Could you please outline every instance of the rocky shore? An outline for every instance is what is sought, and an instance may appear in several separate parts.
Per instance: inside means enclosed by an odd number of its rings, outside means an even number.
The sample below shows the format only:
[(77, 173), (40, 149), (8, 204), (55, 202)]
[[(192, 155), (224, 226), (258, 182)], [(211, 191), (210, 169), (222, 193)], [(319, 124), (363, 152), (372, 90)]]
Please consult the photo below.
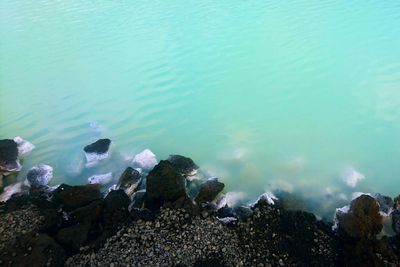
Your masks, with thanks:
[[(157, 161), (151, 150), (146, 150), (134, 157), (131, 166), (127, 167), (115, 184), (109, 185), (109, 176), (99, 176), (88, 178), (88, 184), (73, 186), (63, 184), (53, 187), (47, 185), (52, 178), (52, 167), (45, 165), (37, 165), (29, 171), (25, 181), (4, 189), (2, 195), (5, 201), (0, 203), (0, 266), (249, 266), (400, 266), (400, 219), (400, 200), (379, 195), (371, 196), (363, 193), (337, 212), (334, 223), (318, 220), (313, 214), (299, 210), (287, 210), (284, 199), (278, 199), (271, 193), (262, 194), (255, 203), (245, 206), (229, 206), (223, 194), (224, 184), (214, 177), (206, 177), (192, 159), (179, 155), (172, 155), (165, 160)], [(0, 169), (6, 176), (21, 169), (17, 142), (0, 140)], [(92, 165), (108, 157), (111, 140), (102, 139), (84, 148), (84, 153), (90, 153), (86, 160)], [(388, 235), (384, 230), (386, 221), (394, 234)]]

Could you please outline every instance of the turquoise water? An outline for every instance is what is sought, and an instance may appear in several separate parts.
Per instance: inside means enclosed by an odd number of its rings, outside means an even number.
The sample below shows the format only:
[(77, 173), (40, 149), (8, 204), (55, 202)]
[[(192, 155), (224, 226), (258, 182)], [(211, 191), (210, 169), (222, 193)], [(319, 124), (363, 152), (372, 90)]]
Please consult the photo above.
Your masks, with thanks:
[[(35, 144), (36, 148), (24, 162), (20, 180), (30, 167), (41, 162), (54, 166), (54, 185), (63, 181), (77, 184), (86, 182), (89, 173), (113, 171), (115, 178), (129, 162), (129, 158), (148, 147), (161, 159), (173, 153), (190, 156), (202, 167), (227, 183), (227, 190), (240, 191), (251, 197), (264, 191), (281, 188), (311, 197), (325, 196), (345, 199), (354, 191), (380, 192), (392, 195), (399, 193), (398, 182), (400, 173), (400, 1), (76, 1), (2, 0), (0, 7), (0, 138), (9, 138), (19, 135)], [(81, 163), (82, 147), (100, 137), (108, 137), (113, 140), (112, 157), (98, 169), (75, 171), (75, 167)], [(366, 176), (353, 189), (343, 182), (343, 172), (350, 167)], [(346, 196), (336, 197), (342, 191)]]

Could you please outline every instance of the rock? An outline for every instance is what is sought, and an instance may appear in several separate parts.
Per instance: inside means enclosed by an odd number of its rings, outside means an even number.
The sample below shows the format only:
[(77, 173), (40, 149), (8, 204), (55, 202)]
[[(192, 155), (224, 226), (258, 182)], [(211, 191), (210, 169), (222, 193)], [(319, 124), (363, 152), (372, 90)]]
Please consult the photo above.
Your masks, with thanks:
[(66, 259), (66, 254), (63, 248), (52, 239), (52, 238), (45, 234), (34, 234), (30, 235), (24, 235), (17, 239), (17, 243), (14, 243), (12, 247), (8, 247), (1, 257), (2, 262), (13, 263), (9, 266), (52, 266), (59, 267), (63, 266)]
[(96, 164), (97, 162), (107, 158), (108, 157), (108, 153), (111, 142), (111, 140), (109, 139), (100, 139), (95, 142), (91, 144), (84, 147), (84, 150), (87, 162), (87, 166), (90, 167)]
[(64, 205), (68, 209), (73, 209), (82, 206), (86, 205), (95, 200), (103, 198), (100, 190), (100, 184), (93, 184), (77, 186), (70, 186), (65, 184), (61, 184), (53, 193), (54, 197)]
[(104, 200), (103, 205), (103, 222), (107, 225), (112, 226), (127, 219), (129, 214), (128, 208), (131, 201), (124, 191), (124, 190), (120, 189), (112, 191), (108, 194)]
[(147, 149), (145, 149), (145, 150), (138, 154), (134, 156), (133, 160), (132, 162), (135, 168), (140, 168), (144, 171), (147, 172), (153, 169), (157, 164), (157, 160), (155, 155), (151, 150)]
[(362, 195), (350, 203), (349, 209), (347, 213), (341, 213), (337, 214), (337, 218), (339, 223), (339, 229), (348, 236), (357, 239), (361, 239), (365, 240), (372, 239), (382, 230), (382, 217), (379, 212), (379, 205), (377, 201), (372, 197), (367, 195)]
[(141, 180), (141, 177), (140, 172), (130, 167), (128, 167), (123, 173), (119, 179), (117, 184), (117, 188), (122, 189), (123, 189), (128, 196), (130, 198), (133, 194), (138, 188), (138, 186)]
[(51, 166), (42, 164), (43, 165), (38, 165), (31, 168), (27, 174), (27, 179), (29, 183), (33, 186), (46, 186), (50, 181), (53, 177), (53, 169)]
[(167, 160), (168, 161), (172, 164), (173, 168), (179, 173), (184, 176), (191, 176), (196, 174), (198, 169), (199, 169), (198, 165), (195, 164), (192, 159), (179, 155), (170, 155)]
[(243, 206), (233, 207), (233, 213), (237, 219), (238, 218), (240, 220), (244, 220), (252, 216), (253, 215), (253, 211), (248, 207)]
[(29, 154), (35, 147), (33, 144), (25, 140), (18, 136), (13, 139), (17, 144), (18, 149), (18, 153), (19, 157), (23, 157)]
[(58, 232), (56, 236), (56, 240), (61, 244), (66, 247), (70, 250), (77, 252), (87, 239), (90, 228), (90, 222), (86, 221), (79, 223), (75, 225), (69, 227), (63, 228)]
[(130, 206), (130, 210), (134, 208), (143, 208), (144, 198), (146, 194), (146, 190), (140, 190), (136, 192), (132, 195), (132, 201)]
[(269, 205), (274, 205), (276, 200), (278, 200), (278, 199), (274, 194), (270, 192), (267, 192), (259, 196), (257, 200), (251, 205), (251, 209), (252, 208)]
[(218, 209), (218, 218), (233, 217), (235, 217), (233, 209), (227, 205), (224, 206)]
[(104, 200), (100, 199), (99, 200), (95, 200), (86, 206), (80, 207), (74, 210), (70, 213), (69, 214), (68, 218), (73, 221), (76, 222), (83, 222), (87, 221), (92, 223), (96, 223), (101, 220), (103, 209), (103, 201)]
[(109, 183), (113, 180), (112, 173), (110, 172), (105, 174), (94, 175), (88, 178), (89, 185), (90, 184), (99, 184), (104, 185)]
[(384, 196), (378, 193), (375, 196), (375, 198), (379, 205), (379, 208), (380, 212), (381, 212), (386, 215), (386, 216), (390, 214), (393, 209), (394, 205), (393, 199), (387, 196)]
[(0, 140), (0, 175), (5, 175), (5, 176), (12, 173), (20, 171), (22, 167), (19, 161), (18, 156), (18, 145), (14, 140), (8, 139), (2, 139), (4, 140)]
[[(2, 194), (0, 196), (0, 202), (5, 202), (10, 199), (13, 195), (20, 193), (24, 190), (24, 186), (23, 182), (19, 182), (5, 187), (3, 190)], [(0, 178), (1, 180), (1, 176)]]
[(184, 177), (177, 173), (170, 162), (162, 160), (159, 164), (154, 167), (147, 177), (146, 186), (145, 207), (151, 210), (157, 209), (161, 207), (165, 202), (172, 202), (177, 200), (182, 197), (186, 197), (185, 185), (185, 181)]
[(218, 220), (222, 223), (226, 225), (230, 225), (236, 222), (237, 220), (237, 218), (233, 217), (225, 217), (221, 218), (218, 218)]
[(400, 234), (400, 211), (396, 209), (392, 213), (392, 227), (395, 232), (395, 233)]
[(199, 193), (195, 199), (195, 202), (199, 204), (201, 203), (213, 201), (218, 194), (222, 191), (224, 187), (224, 183), (219, 182), (217, 178), (211, 178), (213, 179), (209, 179), (201, 185)]

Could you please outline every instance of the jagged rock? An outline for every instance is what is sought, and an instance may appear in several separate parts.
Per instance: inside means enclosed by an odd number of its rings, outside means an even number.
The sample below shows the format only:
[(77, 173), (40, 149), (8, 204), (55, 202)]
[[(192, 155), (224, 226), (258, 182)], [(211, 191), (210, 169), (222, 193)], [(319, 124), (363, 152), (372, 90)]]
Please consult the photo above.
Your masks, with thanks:
[(384, 196), (378, 193), (378, 194), (375, 195), (375, 198), (379, 205), (379, 208), (381, 212), (387, 215), (389, 215), (393, 209), (394, 205), (393, 199), (387, 196)]
[(122, 189), (123, 189), (128, 196), (130, 198), (133, 194), (138, 188), (138, 186), (141, 180), (141, 176), (139, 172), (136, 170), (130, 167), (128, 167), (123, 173), (119, 179), (117, 184), (117, 188)]
[(144, 202), (144, 198), (146, 194), (146, 190), (140, 190), (136, 192), (132, 195), (132, 201), (130, 207), (130, 209), (137, 208), (142, 208)]
[(97, 199), (101, 199), (102, 195), (100, 191), (100, 184), (92, 184), (77, 186), (70, 186), (65, 184), (61, 184), (53, 193), (54, 197), (64, 205), (68, 209), (72, 209), (89, 204), (91, 202)]
[(379, 212), (379, 205), (376, 200), (372, 197), (367, 195), (362, 195), (350, 202), (350, 206), (348, 212), (344, 212), (337, 214), (337, 218), (339, 223), (339, 229), (345, 233), (348, 236), (353, 238), (366, 240), (375, 238), (375, 236), (383, 229), (382, 222), (382, 217)]
[(29, 183), (33, 186), (46, 186), (50, 181), (53, 177), (53, 169), (51, 166), (42, 164), (32, 167), (27, 174), (27, 179)]
[(248, 207), (243, 206), (233, 207), (233, 213), (237, 219), (244, 220), (252, 216), (253, 215), (253, 211)]
[(22, 166), (21, 165), (18, 158), (18, 147), (17, 143), (13, 140), (9, 139), (2, 139), (4, 140), (0, 140), (0, 175), (7, 175), (16, 172), (20, 171)]
[(266, 192), (259, 196), (257, 200), (251, 205), (251, 208), (261, 207), (263, 206), (270, 205), (274, 205), (276, 200), (278, 200), (278, 199), (274, 194), (270, 192)]
[(179, 155), (170, 155), (167, 160), (171, 163), (175, 170), (182, 175), (187, 176), (191, 176), (196, 174), (198, 169), (199, 169), (198, 165), (195, 164), (192, 159)]
[(211, 178), (213, 179), (209, 179), (202, 184), (200, 188), (200, 190), (196, 198), (195, 197), (195, 202), (199, 204), (201, 203), (213, 201), (218, 194), (222, 191), (224, 187), (224, 183), (219, 182), (217, 178)]
[(146, 186), (145, 207), (151, 210), (157, 209), (162, 206), (166, 202), (172, 202), (177, 200), (182, 197), (186, 197), (185, 184), (185, 180), (183, 176), (176, 172), (171, 163), (168, 161), (161, 160), (159, 164), (154, 167), (147, 177)]
[(87, 162), (87, 166), (89, 167), (94, 165), (99, 161), (107, 158), (108, 157), (108, 153), (111, 142), (111, 140), (109, 139), (100, 139), (95, 142), (91, 144), (84, 147), (84, 150)]
[(90, 184), (99, 184), (104, 185), (109, 183), (113, 180), (112, 173), (110, 172), (105, 174), (94, 175), (88, 178), (89, 185)]
[(138, 154), (134, 156), (132, 163), (135, 168), (139, 168), (146, 172), (148, 172), (154, 168), (157, 164), (157, 160), (155, 155), (151, 150), (147, 149), (145, 149), (145, 150)]
[(90, 228), (90, 222), (86, 221), (78, 223), (77, 224), (69, 227), (63, 228), (58, 232), (56, 236), (56, 240), (61, 244), (66, 247), (70, 250), (75, 251), (75, 252), (80, 250), (79, 249), (84, 243), (87, 239)]
[(121, 222), (128, 218), (129, 213), (128, 208), (130, 203), (130, 199), (122, 189), (114, 190), (109, 193), (104, 200), (103, 205), (103, 222), (107, 225), (112, 226), (117, 223)]
[(233, 209), (227, 205), (224, 206), (218, 209), (218, 218), (233, 217), (235, 217)]

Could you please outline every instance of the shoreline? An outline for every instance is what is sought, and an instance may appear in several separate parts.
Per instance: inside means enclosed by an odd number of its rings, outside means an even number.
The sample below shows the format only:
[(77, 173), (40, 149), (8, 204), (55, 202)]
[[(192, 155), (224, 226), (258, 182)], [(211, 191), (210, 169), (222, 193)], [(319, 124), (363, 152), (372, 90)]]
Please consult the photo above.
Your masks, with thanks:
[[(14, 194), (5, 202), (0, 202), (0, 266), (30, 266), (33, 260), (37, 266), (339, 266), (400, 266), (400, 215), (400, 200), (378, 195), (373, 197), (363, 194), (352, 200), (349, 206), (337, 210), (335, 225), (318, 219), (312, 213), (286, 208), (291, 196), (277, 198), (272, 193), (265, 193), (251, 206), (229, 206), (221, 193), (225, 185), (216, 178), (192, 179), (200, 168), (190, 158), (173, 154), (167, 160), (156, 161), (155, 156), (150, 150), (146, 150), (134, 157), (134, 167), (128, 167), (113, 187), (103, 193), (101, 184), (109, 176), (91, 177), (86, 185), (74, 186), (63, 184), (55, 188), (47, 186), (52, 177), (52, 168), (44, 164), (31, 169), (21, 192)], [(90, 154), (88, 162), (105, 159), (110, 145), (110, 140), (101, 139), (85, 147), (85, 152)], [(394, 231), (394, 236), (381, 236), (388, 222)], [(14, 145), (12, 159), (18, 161), (18, 145)], [(19, 160), (15, 167), (20, 168)]]

